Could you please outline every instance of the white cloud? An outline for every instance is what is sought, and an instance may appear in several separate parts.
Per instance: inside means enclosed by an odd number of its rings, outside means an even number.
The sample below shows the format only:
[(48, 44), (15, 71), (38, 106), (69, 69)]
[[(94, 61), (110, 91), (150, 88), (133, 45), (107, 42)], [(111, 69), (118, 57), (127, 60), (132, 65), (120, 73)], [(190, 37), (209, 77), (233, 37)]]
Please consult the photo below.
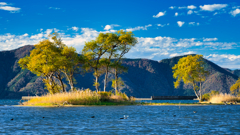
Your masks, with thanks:
[(203, 41), (217, 41), (219, 39), (217, 38), (204, 38)]
[(216, 12), (213, 14), (214, 16), (218, 14), (218, 12)]
[(20, 11), (20, 8), (8, 6), (0, 6), (0, 10), (4, 10), (12, 12), (15, 12)]
[(152, 24), (147, 25), (143, 26), (139, 26), (132, 28), (126, 29), (126, 31), (130, 31), (143, 30), (147, 30), (147, 28), (152, 26)]
[(167, 25), (168, 27), (169, 23), (166, 24), (156, 24), (158, 25), (156, 26), (163, 27)]
[(188, 15), (189, 13), (189, 15), (193, 13), (192, 9), (191, 11), (190, 9), (187, 13)]
[(49, 9), (60, 10), (62, 8), (53, 7), (49, 7)]
[(8, 4), (4, 2), (0, 2), (0, 5), (6, 5)]
[(110, 30), (112, 28), (111, 25), (106, 25), (104, 29), (105, 30)]
[(185, 22), (179, 21), (177, 23), (179, 27), (182, 27), (183, 26)]
[(239, 69), (240, 65), (240, 55), (226, 54), (211, 54), (207, 56), (205, 56), (205, 58), (218, 64), (222, 67), (226, 68), (235, 69)]
[(160, 12), (156, 15), (153, 15), (154, 18), (158, 18), (165, 15), (166, 11), (162, 12)]
[(178, 7), (178, 9), (186, 9), (188, 7), (183, 7), (185, 6), (181, 7)]
[[(211, 50), (234, 49), (238, 49), (237, 43), (231, 42), (216, 42), (218, 38), (189, 38), (179, 39), (168, 37), (156, 36), (158, 37), (137, 37), (139, 43), (129, 51), (125, 57), (130, 58), (146, 58), (156, 60), (160, 60), (164, 58), (167, 58), (180, 55), (189, 54), (194, 54), (199, 53), (200, 48), (203, 48), (207, 50)], [(4, 50), (8, 50), (15, 49), (22, 46), (27, 45), (33, 45), (44, 39), (47, 39), (49, 34), (54, 31), (57, 31), (57, 29), (47, 29), (47, 30), (40, 32), (36, 34), (30, 34), (26, 33), (21, 35), (17, 35), (9, 34), (0, 35), (0, 51)], [(105, 33), (110, 31), (97, 31), (93, 29), (89, 28), (78, 28), (82, 31), (79, 33), (74, 33), (70, 35), (63, 33), (59, 33), (63, 41), (66, 45), (75, 47), (78, 53), (80, 53), (86, 42), (93, 40), (98, 36), (100, 32), (104, 32)], [(240, 56), (229, 55), (225, 56), (221, 54), (217, 54), (213, 55), (209, 55), (208, 59), (213, 59), (217, 64), (221, 63), (228, 62), (229, 68), (236, 66), (237, 65), (233, 65), (237, 63), (240, 65)], [(227, 61), (221, 61), (223, 58)], [(221, 57), (222, 59), (216, 59)], [(150, 26), (149, 24), (145, 26)]]
[(189, 22), (189, 25), (200, 25), (200, 23), (193, 22)]
[(74, 27), (69, 28), (75, 31), (78, 31), (79, 29), (79, 27), (73, 26)]
[(115, 27), (121, 26), (116, 24), (112, 24), (110, 25), (106, 25), (104, 28), (104, 30), (111, 30)]
[(174, 6), (170, 6), (172, 7), (168, 7), (171, 9), (177, 8)]
[(196, 6), (192, 5), (187, 6), (188, 9), (196, 9)]
[(236, 15), (240, 13), (240, 9), (236, 9), (232, 11), (231, 10), (230, 14), (235, 17)]
[(198, 6), (203, 10), (208, 11), (212, 11), (219, 10), (228, 6), (228, 4), (214, 4), (210, 5)]
[(176, 11), (175, 16), (178, 16), (178, 12), (177, 13)]

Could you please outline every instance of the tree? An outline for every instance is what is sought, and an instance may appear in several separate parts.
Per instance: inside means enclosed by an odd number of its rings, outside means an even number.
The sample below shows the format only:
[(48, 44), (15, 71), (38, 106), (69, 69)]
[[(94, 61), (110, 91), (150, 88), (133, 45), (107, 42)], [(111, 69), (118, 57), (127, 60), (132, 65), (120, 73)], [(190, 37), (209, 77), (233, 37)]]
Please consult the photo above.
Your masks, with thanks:
[(62, 63), (60, 68), (61, 70), (65, 75), (68, 81), (71, 88), (71, 91), (75, 90), (74, 89), (74, 74), (80, 74), (82, 72), (82, 68), (81, 67), (84, 62), (83, 58), (81, 58), (83, 57), (77, 54), (79, 53), (77, 53), (75, 48), (73, 47), (68, 47), (66, 46), (62, 49), (61, 54), (62, 55), (64, 59), (64, 63)]
[[(104, 91), (106, 90), (107, 78), (108, 76), (109, 68), (112, 62), (111, 61), (112, 58), (120, 58), (115, 61), (115, 64), (118, 60), (117, 64), (123, 56), (123, 55), (129, 51), (131, 47), (129, 46), (133, 46), (135, 45), (137, 40), (136, 39), (132, 33), (133, 32), (125, 32), (121, 30), (116, 33), (100, 33), (96, 40), (93, 40), (89, 42), (86, 42), (84, 47), (81, 53), (85, 56), (86, 60), (87, 58), (85, 66), (90, 67), (94, 70), (95, 81), (94, 85), (95, 85), (97, 91), (99, 91), (99, 83), (98, 83), (100, 75), (104, 73), (105, 72)], [(102, 69), (106, 70), (103, 73)]]
[[(182, 81), (186, 84), (192, 84), (194, 92), (198, 99), (201, 101), (202, 97), (202, 82), (205, 81), (207, 75), (209, 74), (207, 70), (206, 72), (203, 66), (204, 65), (203, 56), (201, 55), (194, 55), (196, 56), (189, 55), (189, 56), (181, 58), (176, 65), (172, 68), (173, 70), (173, 76), (176, 80), (177, 79), (175, 83), (174, 81), (174, 87), (177, 88), (180, 84), (181, 80)], [(198, 82), (201, 85), (199, 86), (198, 87)]]
[[(35, 47), (36, 48), (32, 50), (30, 54), (30, 56), (27, 56), (19, 60), (20, 67), (24, 69), (26, 68), (27, 69), (39, 76), (45, 77), (44, 81), (49, 92), (52, 93), (59, 92), (58, 87), (56, 82), (55, 84), (54, 78), (58, 79), (61, 83), (62, 81), (62, 77), (55, 77), (57, 76), (61, 76), (59, 72), (60, 67), (60, 63), (62, 63), (62, 58), (60, 54), (60, 49), (55, 46), (53, 42), (52, 42), (47, 39), (47, 40), (40, 41), (38, 44), (34, 45)], [(65, 91), (64, 86), (63, 84), (62, 87), (62, 91)]]
[(240, 78), (236, 81), (237, 82), (230, 87), (230, 91), (234, 94), (235, 94), (239, 93), (240, 95)]
[(127, 68), (121, 65), (121, 61), (124, 55), (130, 51), (130, 49), (136, 45), (138, 41), (137, 40), (132, 32), (126, 32), (122, 30), (121, 30), (117, 32), (117, 33), (119, 37), (119, 39), (118, 37), (120, 43), (117, 49), (117, 52), (115, 53), (113, 58), (114, 58), (113, 64), (111, 66), (114, 72), (114, 77), (115, 77), (114, 81), (115, 85), (115, 94), (118, 90), (118, 74), (127, 71)]
[[(34, 45), (35, 47), (36, 48), (31, 51), (30, 56), (27, 56), (19, 60), (19, 62), (18, 62), (23, 69), (25, 69), (25, 68), (38, 75), (44, 77), (43, 81), (45, 84), (50, 93), (55, 93), (60, 92), (60, 88), (62, 88), (62, 92), (66, 92), (65, 87), (65, 86), (62, 79), (66, 77), (68, 81), (72, 91), (73, 91), (74, 87), (74, 81), (73, 75), (80, 72), (81, 69), (80, 66), (83, 61), (82, 57), (77, 54), (75, 48), (66, 46), (62, 41), (58, 34), (54, 33), (50, 35), (52, 42), (48, 39), (39, 42), (38, 44)], [(61, 86), (60, 87), (56, 81), (57, 80), (58, 80)]]

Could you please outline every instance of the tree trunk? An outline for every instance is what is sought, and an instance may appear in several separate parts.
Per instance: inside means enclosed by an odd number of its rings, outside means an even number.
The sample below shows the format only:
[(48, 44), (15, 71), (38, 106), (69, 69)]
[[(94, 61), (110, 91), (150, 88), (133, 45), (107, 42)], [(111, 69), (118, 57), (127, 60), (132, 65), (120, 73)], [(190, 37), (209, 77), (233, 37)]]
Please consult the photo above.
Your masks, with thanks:
[(105, 75), (104, 84), (104, 93), (106, 90), (108, 77), (108, 67), (107, 67)]
[(115, 69), (115, 95), (118, 91), (118, 78), (117, 69)]
[(69, 82), (69, 83), (72, 93), (74, 89), (73, 80), (72, 76), (70, 76), (65, 72), (64, 72)]
[(97, 93), (99, 90), (98, 82), (99, 76), (96, 76), (96, 80), (95, 85)]
[(202, 84), (200, 80), (200, 88), (199, 93), (200, 101), (202, 101)]
[(57, 79), (59, 80), (62, 87), (62, 92), (66, 92), (63, 81), (62, 80), (61, 75), (59, 74), (57, 74)]
[(195, 88), (195, 84), (193, 82), (193, 89), (195, 93), (195, 94), (199, 100), (200, 100), (199, 96), (196, 91)]

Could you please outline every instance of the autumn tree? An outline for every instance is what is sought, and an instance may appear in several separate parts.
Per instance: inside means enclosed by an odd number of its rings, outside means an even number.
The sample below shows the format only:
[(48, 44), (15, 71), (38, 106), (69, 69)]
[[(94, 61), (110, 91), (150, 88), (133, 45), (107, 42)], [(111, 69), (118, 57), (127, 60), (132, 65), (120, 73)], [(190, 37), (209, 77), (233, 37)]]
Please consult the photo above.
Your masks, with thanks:
[[(23, 69), (27, 69), (39, 76), (40, 76), (44, 77), (43, 82), (45, 83), (46, 87), (50, 93), (55, 93), (60, 92), (60, 88), (62, 92), (66, 92), (64, 83), (63, 82), (63, 78), (66, 77), (69, 82), (70, 87), (71, 85), (71, 90), (73, 90), (73, 74), (77, 71), (78, 71), (80, 63), (81, 63), (81, 58), (76, 52), (75, 48), (66, 46), (62, 41), (58, 34), (54, 33), (50, 35), (50, 39), (47, 39), (39, 42), (38, 44), (34, 45), (36, 47), (30, 52), (30, 56), (27, 56), (19, 60), (19, 62), (18, 62)], [(58, 83), (55, 81), (58, 80), (60, 84), (60, 86), (59, 87)]]
[(236, 81), (237, 82), (230, 87), (230, 91), (234, 94), (239, 94), (240, 96), (240, 78)]
[(80, 74), (82, 71), (82, 65), (84, 62), (84, 58), (83, 60), (82, 56), (78, 55), (78, 53), (77, 53), (75, 48), (74, 47), (70, 47), (66, 46), (62, 49), (61, 54), (63, 56), (64, 62), (65, 63), (61, 63), (61, 67), (60, 68), (61, 72), (63, 72), (68, 81), (71, 88), (71, 91), (75, 90), (74, 89), (74, 74)]
[[(56, 78), (62, 82), (62, 77), (56, 77), (59, 73), (60, 64), (62, 59), (60, 53), (61, 53), (60, 49), (55, 46), (54, 43), (47, 39), (47, 40), (40, 41), (38, 44), (34, 45), (36, 47), (30, 52), (30, 56), (27, 56), (19, 60), (20, 67), (24, 69), (27, 69), (34, 73), (38, 76), (40, 76), (44, 77), (43, 81), (45, 82), (46, 86), (50, 93), (54, 93), (59, 92), (57, 83), (54, 80), (54, 78)], [(62, 83), (62, 91), (65, 91), (64, 86)]]
[(120, 43), (117, 49), (117, 51), (114, 55), (113, 59), (114, 59), (112, 64), (111, 66), (113, 70), (114, 78), (112, 83), (114, 84), (115, 88), (115, 93), (116, 91), (117, 93), (119, 84), (117, 83), (122, 83), (120, 79), (118, 77), (120, 73), (128, 71), (127, 70), (127, 68), (121, 65), (121, 61), (125, 54), (129, 52), (131, 48), (135, 46), (137, 42), (137, 40), (132, 32), (126, 32), (122, 30), (121, 30), (117, 32), (117, 33), (119, 37), (119, 39), (118, 37)]
[[(109, 68), (112, 62), (111, 58), (116, 58), (118, 59), (114, 62), (117, 63), (122, 58), (124, 54), (128, 52), (130, 47), (135, 45), (137, 40), (136, 39), (132, 33), (133, 32), (125, 32), (121, 30), (116, 33), (100, 33), (96, 40), (93, 40), (85, 43), (85, 45), (82, 51), (82, 54), (87, 58), (85, 66), (86, 64), (94, 70), (95, 81), (94, 85), (95, 85), (97, 91), (99, 91), (99, 78), (101, 74), (105, 73), (104, 88), (104, 92), (106, 89), (107, 80), (109, 69)], [(103, 72), (102, 67), (105, 71)]]
[[(201, 101), (202, 97), (202, 82), (205, 81), (206, 77), (209, 73), (204, 69), (203, 64), (204, 66), (203, 56), (201, 55), (194, 55), (196, 56), (189, 55), (189, 56), (181, 58), (176, 65), (172, 68), (173, 70), (173, 76), (176, 80), (177, 79), (175, 83), (174, 81), (174, 87), (177, 88), (180, 84), (181, 80), (182, 81), (186, 84), (192, 84), (194, 92), (198, 99)], [(197, 85), (199, 84), (200, 86)]]

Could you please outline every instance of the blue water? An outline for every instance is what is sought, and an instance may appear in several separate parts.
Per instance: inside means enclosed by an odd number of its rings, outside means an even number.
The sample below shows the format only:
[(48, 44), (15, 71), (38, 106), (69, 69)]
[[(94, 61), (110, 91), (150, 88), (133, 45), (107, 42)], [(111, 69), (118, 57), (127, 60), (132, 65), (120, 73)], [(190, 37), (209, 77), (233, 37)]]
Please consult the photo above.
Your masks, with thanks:
[(138, 100), (137, 102), (152, 103), (197, 103), (200, 101), (198, 100)]
[[(240, 105), (223, 105), (221, 106), (103, 106), (81, 107), (58, 107), (60, 108), (28, 107), (0, 106), (0, 130), (0, 134), (185, 134), (240, 134)], [(0, 105), (3, 103), (17, 104), (17, 101), (4, 101), (0, 100)], [(125, 115), (129, 115), (128, 119), (119, 119)], [(90, 117), (95, 116), (95, 119)]]

